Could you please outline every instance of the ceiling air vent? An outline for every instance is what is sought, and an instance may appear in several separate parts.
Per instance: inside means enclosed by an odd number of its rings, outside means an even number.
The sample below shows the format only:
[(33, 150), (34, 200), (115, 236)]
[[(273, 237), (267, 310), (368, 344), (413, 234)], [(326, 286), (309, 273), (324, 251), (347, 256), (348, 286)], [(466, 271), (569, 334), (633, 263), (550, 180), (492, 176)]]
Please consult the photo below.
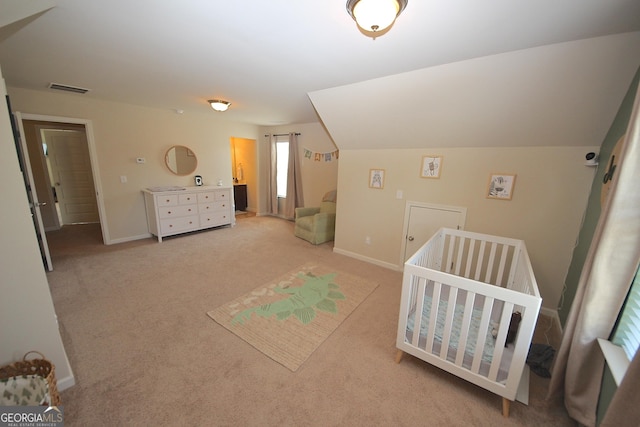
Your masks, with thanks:
[(64, 91), (76, 93), (83, 94), (87, 93), (90, 90), (88, 89), (66, 85), (55, 83), (50, 83), (48, 87), (51, 89), (59, 90)]

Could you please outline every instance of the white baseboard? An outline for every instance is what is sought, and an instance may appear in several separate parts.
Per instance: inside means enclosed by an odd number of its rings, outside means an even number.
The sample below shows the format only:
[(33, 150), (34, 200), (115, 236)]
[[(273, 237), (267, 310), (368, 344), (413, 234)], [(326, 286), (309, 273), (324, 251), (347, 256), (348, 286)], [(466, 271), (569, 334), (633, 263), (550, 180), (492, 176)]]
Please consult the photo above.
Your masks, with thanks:
[(153, 234), (148, 233), (146, 234), (116, 239), (112, 239), (104, 243), (107, 245), (117, 244), (122, 243), (139, 240), (146, 239), (152, 237), (156, 237), (151, 235)]
[(540, 312), (541, 314), (552, 318), (553, 321), (560, 332), (562, 333), (563, 331), (562, 325), (559, 316), (558, 311), (556, 310), (544, 307), (541, 307)]
[(59, 391), (62, 391), (67, 389), (75, 385), (75, 379), (73, 375), (72, 375), (59, 379), (57, 379), (57, 387)]
[(402, 271), (402, 268), (390, 263), (382, 261), (359, 254), (334, 247), (333, 252), (363, 261), (383, 267), (389, 269), (396, 271)]

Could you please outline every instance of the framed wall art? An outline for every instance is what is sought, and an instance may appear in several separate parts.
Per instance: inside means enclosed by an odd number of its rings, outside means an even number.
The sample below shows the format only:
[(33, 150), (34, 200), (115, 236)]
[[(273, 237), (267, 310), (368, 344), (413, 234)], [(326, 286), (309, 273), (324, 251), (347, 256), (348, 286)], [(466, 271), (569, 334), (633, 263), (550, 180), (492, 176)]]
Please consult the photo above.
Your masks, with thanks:
[(441, 169), (443, 156), (437, 156), (427, 155), (422, 157), (420, 177), (425, 178), (440, 178)]
[(491, 173), (487, 190), (487, 198), (505, 200), (510, 200), (512, 199), (516, 176), (515, 174)]
[(369, 176), (369, 188), (382, 189), (384, 188), (385, 169), (370, 169)]

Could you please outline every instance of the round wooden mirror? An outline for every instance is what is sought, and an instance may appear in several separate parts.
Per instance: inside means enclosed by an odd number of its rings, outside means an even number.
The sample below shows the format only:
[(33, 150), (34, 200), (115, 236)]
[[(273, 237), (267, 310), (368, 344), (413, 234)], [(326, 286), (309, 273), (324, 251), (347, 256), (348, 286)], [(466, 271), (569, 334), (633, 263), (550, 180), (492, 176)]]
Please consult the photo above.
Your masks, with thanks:
[(165, 157), (165, 161), (166, 165), (171, 172), (177, 175), (187, 175), (193, 173), (197, 166), (197, 158), (194, 152), (186, 146), (176, 145), (167, 150)]

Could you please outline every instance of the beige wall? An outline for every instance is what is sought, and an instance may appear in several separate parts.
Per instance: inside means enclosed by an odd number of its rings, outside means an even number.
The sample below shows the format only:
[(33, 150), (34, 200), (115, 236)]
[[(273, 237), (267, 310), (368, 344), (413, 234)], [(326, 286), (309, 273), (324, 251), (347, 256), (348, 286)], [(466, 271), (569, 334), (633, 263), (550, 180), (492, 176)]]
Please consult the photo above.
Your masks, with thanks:
[[(220, 178), (226, 187), (232, 185), (230, 141), (231, 136), (254, 139), (258, 139), (258, 126), (226, 121), (208, 108), (202, 112), (178, 114), (172, 110), (163, 110), (97, 100), (72, 94), (61, 94), (15, 88), (9, 88), (13, 109), (24, 114), (53, 116), (91, 120), (93, 129), (97, 161), (97, 183), (101, 189), (109, 244), (148, 236), (144, 203), (141, 189), (151, 186), (164, 185), (194, 186), (193, 175), (202, 175), (205, 185), (215, 185)], [(185, 145), (192, 149), (198, 158), (198, 167), (193, 174), (186, 176), (175, 176), (165, 167), (165, 152), (173, 145)], [(146, 164), (137, 164), (135, 160), (138, 156), (146, 159)], [(127, 183), (121, 183), (121, 176), (126, 176)]]
[[(543, 306), (555, 310), (560, 299), (566, 274), (584, 211), (595, 169), (584, 165), (586, 152), (597, 151), (597, 147), (550, 147), (524, 148), (472, 148), (381, 150), (342, 150), (340, 157), (335, 251), (400, 269), (405, 206), (408, 201), (467, 207), (466, 230), (523, 239), (526, 243), (543, 299)], [(512, 201), (489, 199), (485, 197), (489, 176), (493, 172), (517, 174)], [(441, 179), (426, 179), (419, 176), (422, 155), (443, 155)], [(371, 168), (386, 169), (384, 189), (369, 189), (368, 176)], [(397, 198), (397, 190), (404, 192), (401, 200)], [(365, 244), (365, 236), (370, 236), (371, 244)]]
[[(231, 138), (255, 139), (258, 153), (256, 200), (258, 213), (266, 212), (267, 154), (268, 141), (264, 134), (298, 132), (306, 206), (317, 206), (325, 192), (338, 188), (338, 215), (335, 247), (337, 251), (396, 268), (400, 265), (405, 204), (407, 200), (468, 207), (466, 229), (524, 239), (529, 249), (546, 308), (555, 308), (560, 298), (567, 268), (580, 224), (594, 170), (584, 166), (584, 155), (589, 151), (597, 151), (597, 147), (486, 148), (370, 150), (341, 150), (339, 160), (327, 162), (304, 158), (304, 149), (322, 153), (336, 151), (336, 146), (322, 124), (316, 123), (271, 127), (263, 127), (223, 121), (213, 114), (177, 114), (171, 110), (161, 110), (89, 99), (74, 95), (48, 93), (12, 88), (10, 92), (14, 110), (32, 114), (90, 119), (94, 132), (99, 177), (111, 243), (147, 236), (147, 229), (144, 205), (140, 189), (155, 185), (193, 185), (193, 176), (179, 177), (171, 174), (164, 165), (164, 154), (172, 144), (188, 145), (198, 155), (198, 169), (193, 173), (202, 175), (206, 184), (215, 184), (219, 178), (228, 186), (232, 181)], [(485, 199), (489, 172), (513, 172), (518, 175), (512, 202)], [(427, 154), (444, 155), (441, 178), (437, 180), (419, 178), (421, 157)], [(386, 169), (385, 189), (379, 190), (368, 189), (368, 174), (370, 167)], [(145, 165), (135, 164), (136, 157), (146, 157)], [(397, 190), (403, 190), (403, 199), (397, 199)], [(365, 236), (371, 236), (371, 244), (365, 245)], [(127, 183), (120, 183), (120, 176), (127, 176)]]

